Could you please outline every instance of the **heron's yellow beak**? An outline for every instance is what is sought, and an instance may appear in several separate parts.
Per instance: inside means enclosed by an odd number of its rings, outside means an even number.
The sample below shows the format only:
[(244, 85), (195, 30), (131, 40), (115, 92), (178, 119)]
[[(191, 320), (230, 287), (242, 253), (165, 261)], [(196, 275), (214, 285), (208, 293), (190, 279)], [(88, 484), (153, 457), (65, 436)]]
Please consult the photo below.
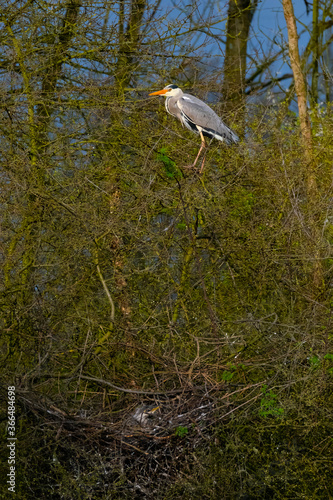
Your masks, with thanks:
[(160, 95), (166, 94), (169, 90), (170, 89), (162, 89), (162, 90), (155, 92), (149, 94), (149, 96)]
[(159, 409), (160, 409), (160, 406), (158, 406), (154, 407), (154, 408), (150, 410), (150, 413), (153, 413)]

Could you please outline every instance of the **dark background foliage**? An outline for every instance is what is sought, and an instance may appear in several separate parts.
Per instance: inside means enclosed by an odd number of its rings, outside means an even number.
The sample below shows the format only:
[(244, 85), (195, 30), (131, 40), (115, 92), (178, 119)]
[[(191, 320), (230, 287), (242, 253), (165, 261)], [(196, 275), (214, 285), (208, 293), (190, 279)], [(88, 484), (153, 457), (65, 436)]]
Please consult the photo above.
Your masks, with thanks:
[[(174, 7), (140, 0), (103, 3), (70, 1), (5, 3), (1, 13), (0, 108), (1, 153), (0, 236), (1, 280), (1, 420), (3, 441), (6, 446), (7, 386), (16, 386), (17, 449), (16, 498), (113, 498), (332, 499), (332, 256), (332, 116), (329, 87), (331, 58), (328, 34), (332, 24), (330, 2), (313, 5), (309, 27), (314, 33), (301, 59), (308, 83), (313, 148), (305, 154), (295, 103), (294, 86), (284, 89), (280, 83), (292, 76), (289, 66), (283, 75), (274, 74), (273, 64), (279, 56), (288, 57), (288, 42), (256, 58), (248, 49), (248, 41), (256, 35), (251, 23), (258, 4), (248, 1)], [(173, 81), (208, 102), (242, 138), (240, 145), (229, 149), (217, 141), (210, 144), (203, 176), (185, 167), (195, 159), (199, 140), (167, 115), (161, 101), (148, 98), (148, 92)], [(157, 408), (147, 425), (133, 426), (133, 414), (143, 403)], [(6, 466), (9, 452), (5, 445), (0, 457)], [(4, 499), (8, 488), (3, 478), (1, 490)]]

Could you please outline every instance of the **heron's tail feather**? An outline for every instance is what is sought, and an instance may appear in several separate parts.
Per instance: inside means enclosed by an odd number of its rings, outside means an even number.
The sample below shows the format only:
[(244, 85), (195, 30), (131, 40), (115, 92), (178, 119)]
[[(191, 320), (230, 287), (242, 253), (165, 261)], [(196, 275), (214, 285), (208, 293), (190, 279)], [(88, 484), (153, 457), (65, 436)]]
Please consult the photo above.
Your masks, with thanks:
[(213, 137), (216, 139), (226, 143), (228, 145), (237, 144), (239, 141), (239, 137), (228, 127), (224, 124), (223, 125), (223, 129), (219, 132), (215, 130), (208, 128), (203, 128), (203, 134), (207, 136), (208, 137)]

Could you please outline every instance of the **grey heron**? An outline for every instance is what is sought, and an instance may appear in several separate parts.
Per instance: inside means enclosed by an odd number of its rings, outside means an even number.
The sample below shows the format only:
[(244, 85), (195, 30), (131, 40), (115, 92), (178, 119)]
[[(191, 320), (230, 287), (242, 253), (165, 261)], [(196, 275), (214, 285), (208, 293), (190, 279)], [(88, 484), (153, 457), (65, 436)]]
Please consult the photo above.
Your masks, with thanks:
[[(171, 84), (159, 91), (151, 93), (148, 96), (153, 96), (157, 95), (166, 97), (165, 106), (168, 113), (179, 119), (183, 126), (200, 135), (201, 139), (201, 146), (194, 162), (191, 167), (195, 166), (203, 149), (206, 148), (205, 136), (209, 138), (214, 138), (230, 145), (238, 142), (239, 138), (221, 119), (209, 106), (199, 99), (192, 95), (184, 93), (177, 85)], [(206, 153), (205, 152), (201, 167), (200, 172), (202, 172), (204, 166)]]
[(154, 404), (150, 405), (146, 405), (144, 404), (140, 406), (136, 409), (136, 410), (132, 416), (133, 421), (134, 420), (138, 423), (143, 427), (147, 426), (149, 421), (152, 417), (153, 413), (158, 410), (161, 406)]

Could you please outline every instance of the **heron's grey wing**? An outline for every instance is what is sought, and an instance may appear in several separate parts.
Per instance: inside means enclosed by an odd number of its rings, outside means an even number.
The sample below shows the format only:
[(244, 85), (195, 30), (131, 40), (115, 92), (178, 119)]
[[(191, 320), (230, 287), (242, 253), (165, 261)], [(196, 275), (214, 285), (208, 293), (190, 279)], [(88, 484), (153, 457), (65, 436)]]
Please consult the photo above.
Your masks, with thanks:
[(179, 99), (177, 103), (182, 115), (182, 120), (185, 125), (193, 130), (194, 126), (199, 127), (197, 130), (203, 129), (202, 130), (204, 134), (230, 144), (238, 142), (239, 138), (221, 119), (209, 106), (199, 99), (191, 95), (185, 94)]

